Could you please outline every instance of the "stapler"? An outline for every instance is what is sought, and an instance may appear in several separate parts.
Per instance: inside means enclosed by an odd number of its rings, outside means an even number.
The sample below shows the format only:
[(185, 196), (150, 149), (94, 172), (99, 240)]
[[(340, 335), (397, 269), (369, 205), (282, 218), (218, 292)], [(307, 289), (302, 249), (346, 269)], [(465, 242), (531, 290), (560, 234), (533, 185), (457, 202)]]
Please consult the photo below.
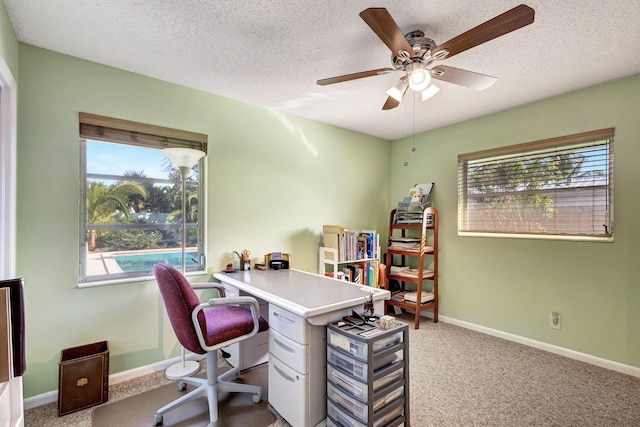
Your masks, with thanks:
[(289, 268), (289, 261), (287, 260), (270, 260), (269, 263), (269, 268), (274, 270), (287, 269)]
[(289, 269), (291, 266), (291, 255), (286, 253), (278, 252), (273, 252), (265, 255), (265, 263), (269, 269), (279, 270), (284, 269)]

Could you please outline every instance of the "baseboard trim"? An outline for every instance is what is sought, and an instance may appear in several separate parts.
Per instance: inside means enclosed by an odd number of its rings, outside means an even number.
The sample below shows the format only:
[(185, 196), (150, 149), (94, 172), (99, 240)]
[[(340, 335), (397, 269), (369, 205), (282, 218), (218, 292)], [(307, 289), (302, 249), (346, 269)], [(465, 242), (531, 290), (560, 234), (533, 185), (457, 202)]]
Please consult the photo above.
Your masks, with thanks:
[[(518, 343), (587, 363), (624, 374), (640, 378), (640, 368), (605, 359), (557, 346), (527, 338), (506, 332), (482, 326), (450, 317), (439, 315), (439, 321)], [(115, 374), (109, 376), (109, 384), (116, 384), (166, 369), (173, 364), (180, 361), (180, 356)], [(58, 391), (56, 390), (24, 399), (24, 410), (30, 409), (58, 401)], [(186, 359), (199, 360), (204, 356), (189, 354)], [(423, 317), (433, 318), (432, 313), (422, 313)]]
[[(109, 375), (109, 384), (112, 385), (127, 381), (146, 375), (165, 370), (170, 366), (181, 361), (180, 356), (170, 359), (154, 363), (129, 370), (111, 375)], [(58, 391), (55, 390), (27, 398), (23, 400), (25, 410), (52, 403), (57, 402), (58, 398)], [(188, 354), (186, 360), (200, 360), (204, 358), (204, 355)]]
[(445, 316), (439, 315), (439, 320), (450, 324), (511, 341), (556, 354), (597, 366), (628, 375), (640, 378), (640, 368), (601, 358), (561, 347), (498, 330), (482, 326), (468, 322)]

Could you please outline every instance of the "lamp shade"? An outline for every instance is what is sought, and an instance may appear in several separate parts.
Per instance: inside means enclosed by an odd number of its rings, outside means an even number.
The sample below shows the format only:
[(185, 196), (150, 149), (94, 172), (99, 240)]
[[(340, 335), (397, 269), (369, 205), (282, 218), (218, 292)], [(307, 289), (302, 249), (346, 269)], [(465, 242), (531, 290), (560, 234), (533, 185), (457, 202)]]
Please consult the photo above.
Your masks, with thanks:
[(425, 89), (421, 92), (421, 97), (422, 101), (424, 101), (428, 99), (434, 95), (439, 91), (438, 87), (432, 84)]
[(160, 150), (162, 154), (166, 156), (173, 164), (175, 166), (179, 168), (191, 168), (197, 163), (199, 159), (203, 157), (206, 153), (200, 150), (189, 148), (167, 148)]
[(406, 77), (403, 77), (391, 88), (386, 91), (387, 94), (399, 102), (401, 102), (405, 92), (407, 91), (408, 83)]
[(428, 71), (423, 68), (417, 68), (419, 69), (414, 69), (411, 73), (409, 80), (409, 84), (412, 90), (417, 91), (421, 91), (427, 88), (431, 80), (431, 77)]

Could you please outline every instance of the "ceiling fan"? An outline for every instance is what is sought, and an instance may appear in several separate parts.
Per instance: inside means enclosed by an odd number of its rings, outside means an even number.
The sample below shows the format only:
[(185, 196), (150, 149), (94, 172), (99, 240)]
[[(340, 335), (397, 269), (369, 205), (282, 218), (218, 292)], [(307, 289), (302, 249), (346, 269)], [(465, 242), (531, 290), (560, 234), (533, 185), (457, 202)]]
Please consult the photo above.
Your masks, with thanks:
[(392, 68), (382, 68), (318, 80), (317, 84), (322, 86), (399, 71), (404, 73), (398, 82), (387, 91), (388, 97), (382, 109), (386, 110), (397, 108), (408, 88), (421, 93), (423, 102), (440, 90), (430, 81), (433, 79), (447, 82), (478, 90), (483, 90), (493, 85), (498, 78), (444, 65), (428, 68), (435, 60), (444, 60), (464, 51), (533, 23), (535, 11), (527, 5), (522, 4), (477, 26), (440, 45), (436, 44), (432, 39), (426, 37), (422, 31), (418, 30), (403, 34), (389, 13), (386, 8), (369, 8), (360, 13), (361, 17), (392, 52)]

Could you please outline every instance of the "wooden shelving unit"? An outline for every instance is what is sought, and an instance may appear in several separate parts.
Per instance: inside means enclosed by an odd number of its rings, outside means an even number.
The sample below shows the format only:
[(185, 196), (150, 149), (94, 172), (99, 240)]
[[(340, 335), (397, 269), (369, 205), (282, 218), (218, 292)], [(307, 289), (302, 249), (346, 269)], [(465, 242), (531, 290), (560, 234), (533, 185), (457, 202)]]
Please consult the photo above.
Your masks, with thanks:
[[(415, 315), (414, 328), (418, 330), (420, 321), (420, 312), (433, 309), (433, 321), (438, 323), (438, 211), (432, 207), (427, 207), (421, 213), (421, 222), (407, 223), (398, 223), (396, 209), (391, 210), (389, 224), (387, 253), (385, 262), (386, 266), (386, 280), (385, 289), (392, 291), (392, 298), (386, 302), (386, 312), (391, 305), (402, 309), (414, 311)], [(416, 302), (400, 300), (401, 294), (394, 295), (394, 291), (405, 292), (413, 292), (415, 286)], [(413, 266), (409, 273), (405, 272), (391, 272), (391, 266), (407, 266), (408, 264)], [(422, 291), (432, 292), (433, 300), (425, 303), (421, 301)], [(400, 284), (400, 290), (392, 289), (391, 282), (396, 282)]]

